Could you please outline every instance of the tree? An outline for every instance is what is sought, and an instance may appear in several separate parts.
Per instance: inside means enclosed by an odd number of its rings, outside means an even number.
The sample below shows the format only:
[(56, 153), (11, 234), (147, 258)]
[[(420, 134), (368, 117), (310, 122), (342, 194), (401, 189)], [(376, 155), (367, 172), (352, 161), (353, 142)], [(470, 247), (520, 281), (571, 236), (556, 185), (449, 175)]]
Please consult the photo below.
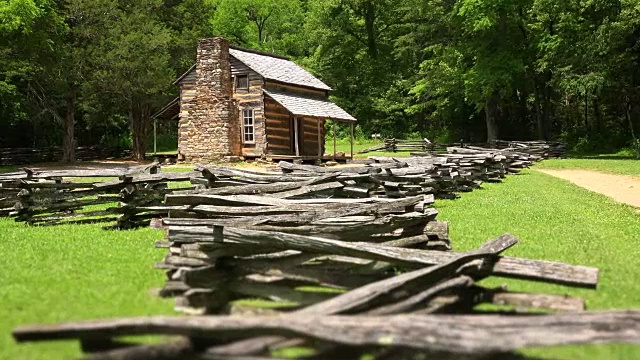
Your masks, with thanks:
[(159, 0), (144, 0), (135, 2), (112, 0), (106, 0), (110, 5), (106, 17), (111, 19), (109, 25), (89, 48), (90, 60), (93, 66), (90, 83), (90, 89), (85, 89), (96, 95), (104, 96), (117, 107), (125, 111), (128, 115), (133, 145), (133, 155), (136, 160), (143, 160), (147, 147), (152, 106), (168, 88), (175, 77), (175, 73), (170, 66), (170, 57), (171, 33), (156, 15), (164, 3)]
[[(8, 1), (0, 1), (0, 54), (0, 119), (9, 119), (9, 124), (22, 129), (21, 122), (35, 122), (29, 117), (32, 107), (33, 89), (37, 87), (38, 79), (54, 65), (57, 52), (56, 44), (64, 32), (64, 25), (61, 18), (54, 9), (55, 4), (51, 1), (45, 0), (12, 0)], [(55, 102), (51, 107), (40, 108), (40, 112), (50, 116), (61, 123)], [(17, 132), (13, 135), (24, 135)]]
[(271, 51), (287, 53), (291, 50), (299, 50), (294, 48), (297, 42), (297, 37), (303, 25), (304, 18), (300, 1), (296, 0), (217, 0), (215, 13), (212, 22), (214, 33), (227, 38), (239, 45)]

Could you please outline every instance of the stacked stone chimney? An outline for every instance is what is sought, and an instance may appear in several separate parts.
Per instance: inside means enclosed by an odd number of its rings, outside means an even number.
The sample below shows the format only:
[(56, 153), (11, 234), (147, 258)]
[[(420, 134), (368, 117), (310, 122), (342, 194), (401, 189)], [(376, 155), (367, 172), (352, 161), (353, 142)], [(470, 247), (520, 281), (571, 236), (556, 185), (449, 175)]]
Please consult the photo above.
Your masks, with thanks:
[(222, 38), (210, 38), (199, 40), (197, 52), (195, 97), (191, 101), (182, 103), (182, 109), (187, 115), (180, 118), (178, 134), (178, 150), (181, 160), (194, 163), (207, 163), (219, 161), (231, 156), (241, 156), (242, 149), (241, 128), (236, 102), (233, 98), (233, 85), (231, 79), (231, 70), (228, 41)]

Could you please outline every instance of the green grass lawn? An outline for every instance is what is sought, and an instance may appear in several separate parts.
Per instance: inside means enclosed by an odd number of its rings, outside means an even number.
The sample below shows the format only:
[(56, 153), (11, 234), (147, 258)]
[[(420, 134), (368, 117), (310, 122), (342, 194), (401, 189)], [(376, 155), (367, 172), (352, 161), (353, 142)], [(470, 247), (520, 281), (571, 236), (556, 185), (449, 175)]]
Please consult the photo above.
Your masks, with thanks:
[[(570, 289), (566, 287), (514, 280), (490, 279), (485, 283), (494, 286), (507, 284), (509, 289), (518, 291), (543, 292), (575, 295), (585, 299), (589, 309), (640, 308), (640, 284), (637, 280), (640, 275), (640, 214), (638, 210), (615, 202), (602, 195), (590, 192), (566, 182), (533, 170), (528, 170), (519, 175), (509, 177), (501, 184), (484, 184), (482, 189), (465, 194), (458, 200), (437, 201), (436, 206), (440, 212), (438, 219), (451, 221), (451, 235), (455, 250), (462, 251), (477, 248), (485, 241), (506, 232), (519, 236), (521, 242), (505, 253), (512, 256), (561, 261), (576, 264), (600, 267), (600, 282), (597, 290)], [(610, 345), (606, 346), (576, 346), (530, 351), (533, 355), (550, 358), (573, 359), (623, 359), (640, 358), (640, 346)]]
[(46, 323), (85, 319), (158, 314), (173, 314), (173, 304), (172, 300), (162, 300), (150, 293), (150, 289), (161, 287), (164, 281), (163, 271), (153, 269), (153, 263), (162, 259), (163, 251), (154, 249), (154, 241), (162, 237), (162, 231), (147, 229), (132, 231), (105, 231), (98, 225), (87, 225), (48, 227), (28, 227), (9, 219), (0, 219), (0, 251), (3, 255), (3, 269), (0, 273), (0, 297), (2, 301), (0, 312), (0, 359), (68, 359), (78, 357), (81, 353), (77, 342), (58, 342), (16, 345), (9, 334), (19, 324)]
[[(0, 297), (3, 301), (0, 310), (0, 359), (66, 359), (80, 355), (77, 342), (68, 342), (16, 345), (9, 332), (19, 324), (42, 323), (112, 317), (159, 314), (172, 314), (173, 301), (157, 299), (148, 290), (162, 286), (164, 275), (162, 271), (153, 269), (153, 264), (161, 259), (166, 251), (154, 249), (154, 241), (161, 238), (162, 232), (148, 229), (118, 232), (102, 230), (100, 225), (88, 225), (35, 228), (16, 223), (9, 219), (0, 219), (0, 251), (3, 255), (3, 270), (0, 274)], [(563, 261), (576, 264), (596, 266), (601, 269), (599, 290), (585, 290), (527, 282), (491, 278), (486, 284), (495, 286), (505, 283), (513, 290), (569, 294), (585, 298), (589, 309), (640, 308), (640, 282), (636, 281), (640, 273), (640, 215), (637, 210), (534, 170), (526, 170), (520, 175), (509, 177), (501, 184), (485, 184), (481, 190), (463, 194), (462, 199), (437, 201), (436, 206), (440, 211), (439, 219), (451, 221), (451, 235), (455, 249), (461, 251), (476, 248), (484, 242), (505, 232), (514, 233), (522, 242), (508, 251), (508, 255)], [(549, 358), (576, 359), (628, 359), (640, 357), (640, 346), (609, 345), (605, 346), (581, 346), (528, 350), (528, 354)]]
[[(356, 152), (363, 150), (373, 147), (373, 146), (382, 144), (382, 141), (360, 141), (356, 140), (354, 144), (354, 159), (365, 159), (371, 156), (382, 156), (405, 157), (409, 157), (411, 152), (392, 152), (378, 151), (361, 154), (359, 154)], [(343, 152), (347, 155), (349, 155), (351, 150), (351, 146), (349, 141), (339, 140), (336, 145), (336, 152)], [(325, 153), (332, 154), (334, 149), (332, 140), (327, 140), (325, 144)]]
[(537, 166), (542, 169), (565, 169), (578, 170), (576, 169), (591, 170), (616, 174), (620, 174), (636, 176), (640, 176), (640, 160), (636, 160), (631, 158), (625, 159), (606, 159), (595, 157), (593, 158), (571, 159), (552, 159), (543, 161)]

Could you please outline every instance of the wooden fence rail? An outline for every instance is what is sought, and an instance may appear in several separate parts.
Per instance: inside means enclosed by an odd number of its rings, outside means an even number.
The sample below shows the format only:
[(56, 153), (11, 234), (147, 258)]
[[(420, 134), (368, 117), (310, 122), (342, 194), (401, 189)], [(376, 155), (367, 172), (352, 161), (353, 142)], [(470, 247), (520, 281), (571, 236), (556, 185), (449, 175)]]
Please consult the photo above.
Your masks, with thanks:
[[(192, 173), (120, 174), (118, 179), (92, 183), (90, 187), (56, 180), (51, 174), (32, 174), (23, 182), (41, 185), (22, 189), (31, 219), (50, 216), (53, 210), (82, 209), (93, 201), (118, 199), (119, 226), (140, 226), (149, 222), (166, 233), (155, 245), (167, 254), (155, 267), (165, 272), (166, 280), (158, 295), (175, 299), (175, 310), (196, 316), (120, 319), (17, 328), (13, 336), (18, 341), (79, 339), (88, 359), (273, 359), (271, 349), (296, 346), (313, 349), (313, 359), (356, 359), (372, 354), (384, 359), (411, 358), (424, 354), (440, 358), (476, 358), (480, 356), (516, 356), (511, 352), (522, 347), (607, 342), (640, 342), (640, 315), (635, 312), (587, 313), (583, 299), (557, 294), (524, 293), (480, 285), (482, 280), (493, 276), (595, 289), (599, 280), (597, 268), (552, 261), (503, 256), (519, 240), (506, 233), (469, 252), (455, 252), (449, 237), (449, 224), (438, 220), (434, 200), (478, 187), (482, 181), (497, 181), (532, 164), (538, 156), (514, 151), (450, 147), (447, 154), (406, 158), (374, 157), (353, 167), (335, 168), (281, 163), (277, 172), (256, 172), (220, 166), (197, 167)], [(117, 339), (125, 335), (181, 335), (177, 341), (155, 345), (130, 343)], [(480, 305), (489, 303), (497, 314), (486, 315)], [(38, 196), (47, 189), (56, 189), (55, 195)], [(256, 306), (256, 301), (269, 303), (267, 308)], [(71, 192), (86, 192), (76, 198)], [(177, 186), (187, 180), (190, 186)]]
[[(292, 199), (310, 197), (365, 198), (404, 198), (419, 195), (433, 195), (439, 198), (454, 198), (458, 192), (472, 191), (484, 181), (498, 181), (508, 174), (518, 172), (539, 158), (518, 152), (488, 151), (468, 148), (451, 148), (448, 153), (437, 156), (420, 156), (402, 159), (387, 157), (372, 157), (356, 166), (336, 168), (280, 163), (280, 174), (255, 172), (229, 167), (200, 167), (189, 173), (158, 173), (157, 166), (126, 169), (36, 171), (28, 169), (14, 173), (0, 174), (0, 216), (13, 215), (17, 220), (36, 225), (55, 225), (65, 223), (78, 223), (115, 222), (115, 228), (131, 228), (148, 225), (152, 218), (166, 217), (169, 211), (190, 213), (194, 217), (206, 217), (208, 212), (222, 210), (210, 207), (213, 196), (269, 194), (269, 198)], [(188, 208), (189, 202), (178, 208), (170, 201), (163, 205), (164, 195), (181, 193), (186, 197), (190, 191), (209, 196), (209, 203), (198, 203), (198, 208)], [(400, 221), (388, 218), (375, 221)], [(360, 228), (366, 227), (367, 223), (361, 223)], [(195, 201), (203, 200), (199, 195)]]
[[(425, 352), (447, 356), (503, 354), (527, 346), (544, 346), (601, 342), (640, 342), (640, 314), (632, 312), (583, 313), (585, 303), (580, 299), (559, 295), (528, 294), (480, 287), (476, 282), (491, 275), (498, 255), (518, 242), (512, 235), (506, 234), (488, 242), (476, 250), (460, 254), (441, 252), (448, 255), (448, 259), (436, 265), (410, 270), (399, 275), (390, 274), (356, 285), (349, 291), (336, 293), (314, 293), (294, 297), (295, 290), (286, 291), (286, 282), (305, 283), (303, 275), (299, 273), (285, 281), (286, 271), (276, 272), (266, 264), (275, 259), (298, 257), (292, 264), (297, 264), (304, 253), (267, 252), (263, 256), (226, 253), (224, 259), (235, 259), (209, 266), (183, 267), (171, 272), (170, 278), (183, 280), (186, 285), (209, 286), (210, 291), (191, 289), (186, 296), (191, 303), (225, 303), (232, 299), (231, 293), (238, 292), (266, 298), (295, 299), (302, 305), (296, 308), (279, 309), (278, 316), (255, 315), (247, 316), (163, 317), (102, 320), (57, 325), (20, 327), (13, 332), (16, 341), (31, 341), (80, 339), (86, 352), (94, 352), (88, 358), (163, 359), (193, 358), (197, 359), (251, 357), (270, 358), (269, 349), (295, 344), (315, 348), (315, 357), (332, 358), (338, 354), (345, 359), (356, 359), (371, 352), (390, 350), (410, 357)], [(528, 308), (569, 312), (564, 314), (527, 316), (526, 312), (519, 315), (437, 315), (432, 314), (474, 313), (474, 307), (482, 303), (512, 306), (519, 309)], [(143, 334), (181, 335), (187, 338), (174, 343), (158, 345), (134, 345), (113, 341), (117, 337)], [(224, 229), (220, 238), (211, 240), (222, 248), (248, 236), (267, 239), (270, 235), (239, 232), (240, 237), (233, 236), (238, 230)], [(412, 263), (420, 250), (397, 252), (398, 265)], [(589, 268), (581, 270), (567, 268), (559, 271), (565, 273), (588, 272), (594, 285), (598, 270)], [(371, 257), (362, 251), (348, 254), (352, 262), (358, 259), (380, 259), (379, 254)], [(314, 246), (300, 242), (294, 249), (314, 252)], [(355, 272), (342, 272), (342, 278), (358, 278)], [(330, 246), (318, 251), (327, 254), (337, 253)], [(272, 271), (250, 274), (260, 268)], [(242, 272), (230, 271), (231, 265)], [(544, 270), (545, 276), (554, 271)]]
[[(63, 156), (63, 151), (61, 147), (37, 148), (0, 148), (0, 166), (30, 164), (49, 162), (56, 162), (61, 160)], [(131, 150), (116, 147), (92, 146), (90, 147), (79, 147), (75, 149), (76, 159), (82, 161), (88, 161), (112, 158), (125, 158), (131, 154)]]
[(490, 151), (503, 150), (511, 152), (518, 152), (536, 156), (542, 159), (551, 158), (565, 158), (567, 154), (567, 145), (561, 142), (539, 141), (511, 141), (497, 140), (487, 143), (466, 143), (462, 142), (455, 144), (445, 144), (432, 142), (427, 139), (417, 140), (406, 140), (391, 138), (387, 138), (382, 143), (358, 152), (360, 154), (378, 151), (393, 152), (407, 152), (427, 154), (432, 155), (446, 153), (448, 147), (472, 148), (481, 149), (485, 151)]
[[(228, 316), (190, 317), (162, 317), (130, 318), (72, 323), (50, 326), (30, 326), (16, 329), (13, 334), (17, 341), (37, 341), (57, 339), (81, 339), (85, 340), (108, 339), (118, 336), (156, 334), (188, 336), (193, 339), (222, 339), (239, 338), (264, 334), (288, 336), (298, 336), (339, 345), (372, 349), (382, 347), (464, 355), (491, 355), (496, 356), (525, 347), (556, 346), (560, 345), (623, 342), (636, 344), (640, 343), (640, 311), (604, 311), (575, 314), (559, 314), (534, 316), (466, 315), (425, 315), (361, 316), (287, 315), (273, 317), (240, 317)], [(194, 355), (206, 355), (193, 343), (189, 343), (190, 353)], [(149, 358), (160, 358), (148, 350)], [(183, 357), (170, 357), (176, 360)]]

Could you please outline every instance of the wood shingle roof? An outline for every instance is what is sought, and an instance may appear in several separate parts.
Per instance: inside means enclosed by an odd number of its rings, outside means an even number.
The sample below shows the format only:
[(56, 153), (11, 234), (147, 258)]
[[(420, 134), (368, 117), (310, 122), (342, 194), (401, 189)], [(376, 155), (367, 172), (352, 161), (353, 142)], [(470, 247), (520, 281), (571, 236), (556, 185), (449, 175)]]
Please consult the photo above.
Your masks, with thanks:
[(266, 79), (296, 85), (309, 87), (324, 90), (332, 90), (330, 87), (296, 64), (292, 61), (285, 58), (275, 56), (271, 56), (260, 53), (249, 51), (244, 51), (237, 48), (229, 48), (230, 55), (246, 65)]
[(274, 91), (272, 90), (264, 90), (264, 93), (271, 98), (284, 107), (294, 115), (315, 117), (320, 118), (325, 118), (344, 121), (354, 122), (357, 120), (337, 105), (328, 100), (306, 97), (301, 94), (294, 94)]

